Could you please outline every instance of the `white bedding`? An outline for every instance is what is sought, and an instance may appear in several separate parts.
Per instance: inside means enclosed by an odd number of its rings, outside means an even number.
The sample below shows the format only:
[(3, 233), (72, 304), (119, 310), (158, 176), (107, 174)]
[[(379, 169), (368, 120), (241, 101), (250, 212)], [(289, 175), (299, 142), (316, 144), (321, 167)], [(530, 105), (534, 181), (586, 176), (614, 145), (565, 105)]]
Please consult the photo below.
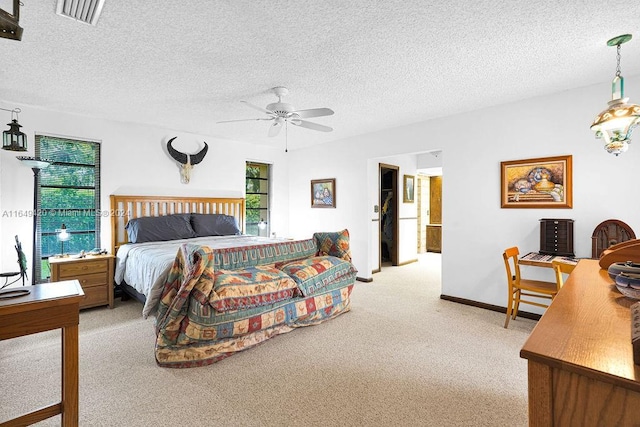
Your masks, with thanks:
[(185, 243), (189, 243), (206, 246), (216, 249), (259, 245), (272, 243), (287, 240), (245, 235), (235, 235), (231, 236), (214, 236), (157, 242), (152, 242), (121, 245), (116, 254), (115, 281), (118, 285), (124, 282), (135, 289), (147, 298), (142, 313), (145, 318), (154, 312), (159, 300), (166, 278), (181, 245)]

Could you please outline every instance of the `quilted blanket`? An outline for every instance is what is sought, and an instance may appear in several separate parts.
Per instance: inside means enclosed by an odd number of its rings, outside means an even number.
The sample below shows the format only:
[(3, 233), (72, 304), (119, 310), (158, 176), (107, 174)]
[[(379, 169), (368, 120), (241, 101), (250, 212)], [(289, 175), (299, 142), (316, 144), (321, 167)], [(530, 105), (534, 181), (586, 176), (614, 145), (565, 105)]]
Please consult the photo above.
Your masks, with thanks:
[[(156, 316), (156, 338), (155, 353), (157, 362), (160, 366), (181, 368), (211, 364), (238, 352), (253, 347), (276, 335), (288, 332), (298, 327), (317, 324), (348, 311), (350, 307), (350, 296), (356, 273), (339, 275), (332, 284), (313, 294), (305, 296), (301, 293), (294, 297), (285, 299), (275, 298), (265, 300), (265, 304), (257, 306), (250, 303), (229, 307), (228, 298), (224, 293), (229, 291), (229, 287), (216, 286), (216, 252), (209, 247), (186, 244), (179, 249), (165, 284)], [(259, 269), (257, 274), (266, 275), (272, 272)], [(248, 301), (257, 300), (252, 296)]]

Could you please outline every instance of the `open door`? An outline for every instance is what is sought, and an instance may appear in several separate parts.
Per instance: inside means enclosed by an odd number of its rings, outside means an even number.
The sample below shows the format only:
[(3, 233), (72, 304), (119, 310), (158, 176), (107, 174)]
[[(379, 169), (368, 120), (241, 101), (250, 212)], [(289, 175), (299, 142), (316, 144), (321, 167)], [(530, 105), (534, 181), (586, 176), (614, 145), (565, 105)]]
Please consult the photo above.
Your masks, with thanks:
[(380, 205), (379, 261), (380, 269), (384, 265), (398, 265), (398, 202), (399, 198), (398, 187), (398, 179), (399, 167), (380, 163), (379, 166), (379, 207)]

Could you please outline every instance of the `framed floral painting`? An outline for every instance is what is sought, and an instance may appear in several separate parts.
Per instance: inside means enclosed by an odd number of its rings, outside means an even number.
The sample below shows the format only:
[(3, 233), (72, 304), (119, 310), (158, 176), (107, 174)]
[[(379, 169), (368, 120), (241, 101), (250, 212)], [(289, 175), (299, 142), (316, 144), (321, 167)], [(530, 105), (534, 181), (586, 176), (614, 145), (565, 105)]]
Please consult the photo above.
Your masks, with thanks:
[(336, 208), (336, 186), (335, 179), (320, 179), (318, 180), (311, 180), (311, 208)]
[(572, 208), (572, 155), (550, 157), (508, 161), (501, 162), (501, 208)]

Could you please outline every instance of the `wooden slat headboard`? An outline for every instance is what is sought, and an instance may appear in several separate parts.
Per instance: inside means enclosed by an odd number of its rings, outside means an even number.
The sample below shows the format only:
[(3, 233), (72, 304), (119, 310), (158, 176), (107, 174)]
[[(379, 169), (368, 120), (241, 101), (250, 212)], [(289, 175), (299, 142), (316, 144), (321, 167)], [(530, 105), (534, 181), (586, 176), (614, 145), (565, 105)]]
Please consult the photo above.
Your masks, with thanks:
[(240, 229), (244, 234), (245, 220), (245, 198), (220, 198), (172, 196), (146, 196), (124, 195), (110, 195), (111, 209), (110, 213), (111, 219), (111, 251), (115, 255), (119, 246), (128, 242), (128, 237), (124, 227), (130, 219), (142, 217), (152, 217), (178, 213), (224, 214), (233, 216), (237, 219)]

